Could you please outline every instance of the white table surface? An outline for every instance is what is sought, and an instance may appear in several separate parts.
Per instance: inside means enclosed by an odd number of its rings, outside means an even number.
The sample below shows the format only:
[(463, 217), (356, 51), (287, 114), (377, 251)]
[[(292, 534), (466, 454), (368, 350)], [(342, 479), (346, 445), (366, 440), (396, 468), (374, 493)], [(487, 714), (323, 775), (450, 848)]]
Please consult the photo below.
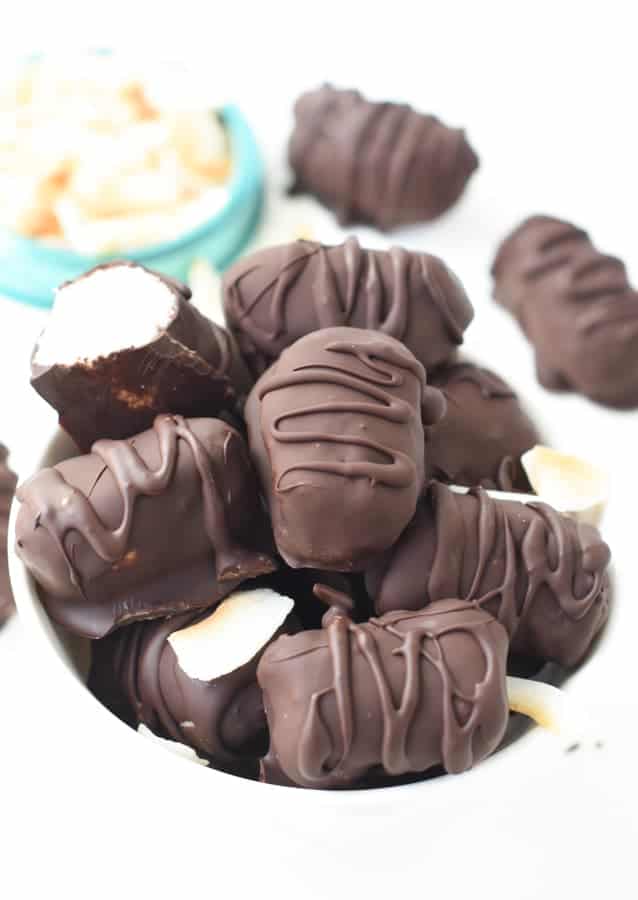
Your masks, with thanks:
[[(492, 898), (599, 897), (604, 890), (616, 899), (635, 897), (636, 782), (635, 746), (638, 705), (634, 671), (638, 581), (635, 573), (638, 433), (638, 413), (616, 414), (574, 396), (550, 395), (535, 383), (531, 350), (510, 318), (491, 302), (488, 269), (496, 243), (519, 219), (533, 212), (554, 213), (589, 228), (601, 247), (624, 258), (637, 281), (636, 217), (638, 209), (635, 34), (628, 4), (531, 4), (456, 3), (442, 4), (237, 4), (146, 4), (45, 4), (25, 1), (12, 5), (11, 27), (0, 36), (2, 58), (36, 48), (88, 45), (158, 48), (177, 56), (188, 54), (210, 79), (211, 95), (236, 100), (254, 122), (271, 167), (273, 233), (283, 240), (298, 227), (311, 226), (317, 238), (331, 240), (340, 234), (330, 216), (305, 199), (292, 204), (279, 197), (286, 175), (282, 162), (292, 100), (303, 89), (325, 80), (362, 89), (375, 98), (406, 100), (452, 124), (464, 124), (482, 164), (462, 202), (439, 223), (394, 234), (393, 241), (441, 254), (461, 277), (477, 311), (466, 341), (467, 350), (508, 377), (524, 396), (552, 444), (601, 462), (611, 473), (613, 497), (603, 528), (615, 554), (616, 612), (607, 648), (577, 677), (575, 689), (601, 724), (606, 745), (597, 757), (567, 765), (557, 759), (552, 782), (539, 781), (534, 801), (511, 792), (495, 798), (493, 810), (465, 809), (454, 822), (423, 822), (423, 856), (404, 860), (396, 847), (388, 858), (381, 847), (360, 848), (356, 859), (324, 858), (318, 846), (314, 874), (295, 855), (229, 841), (220, 858), (201, 833), (189, 834), (188, 809), (181, 822), (162, 822), (160, 784), (154, 825), (140, 824), (137, 796), (118, 794), (118, 771), (91, 767), (91, 736), (75, 732), (71, 749), (64, 728), (64, 698), (51, 692), (17, 620), (0, 633), (0, 895), (13, 899), (31, 896), (174, 896), (186, 890), (193, 869), (187, 853), (211, 854), (210, 884), (198, 886), (204, 896), (232, 890), (235, 896), (347, 896), (353, 889), (370, 898), (406, 889), (416, 896)], [(14, 468), (26, 475), (55, 419), (27, 385), (29, 352), (46, 314), (0, 299), (0, 439), (12, 447)], [(459, 869), (446, 875), (436, 869), (436, 854), (442, 840), (459, 842)], [(369, 229), (356, 230), (369, 245), (385, 246), (387, 239)], [(211, 828), (219, 829), (222, 810), (211, 809)]]

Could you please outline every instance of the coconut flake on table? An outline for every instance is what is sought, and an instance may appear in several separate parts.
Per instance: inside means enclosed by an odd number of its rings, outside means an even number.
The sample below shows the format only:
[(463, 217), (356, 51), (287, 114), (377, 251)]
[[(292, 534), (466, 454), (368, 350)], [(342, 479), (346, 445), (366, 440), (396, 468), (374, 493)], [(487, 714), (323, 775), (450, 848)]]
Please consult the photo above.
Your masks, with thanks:
[(140, 267), (123, 264), (95, 270), (86, 276), (59, 288), (56, 293), (53, 310), (46, 327), (39, 338), (33, 361), (37, 366), (65, 365), (70, 366), (81, 360), (93, 360), (130, 347), (144, 346), (157, 338), (177, 313), (177, 300), (172, 290), (160, 277)]

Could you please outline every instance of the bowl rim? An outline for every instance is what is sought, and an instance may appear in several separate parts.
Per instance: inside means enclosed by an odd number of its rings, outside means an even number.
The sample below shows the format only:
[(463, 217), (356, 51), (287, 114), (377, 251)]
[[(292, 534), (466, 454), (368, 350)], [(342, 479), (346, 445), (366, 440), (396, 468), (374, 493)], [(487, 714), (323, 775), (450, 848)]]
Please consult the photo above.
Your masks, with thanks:
[[(172, 763), (205, 770), (207, 783), (216, 790), (246, 791), (247, 800), (252, 803), (275, 800), (279, 809), (293, 803), (292, 810), (298, 809), (298, 804), (312, 803), (317, 809), (328, 808), (336, 813), (349, 807), (384, 813), (396, 812), (396, 802), (407, 795), (415, 808), (425, 808), (435, 800), (439, 803), (447, 796), (452, 803), (462, 790), (461, 801), (487, 802), (500, 781), (517, 780), (526, 760), (531, 764), (539, 765), (538, 751), (547, 737), (538, 726), (532, 726), (515, 740), (483, 760), (480, 764), (463, 773), (425, 779), (399, 785), (363, 789), (311, 790), (258, 782), (209, 767), (200, 766), (179, 757), (147, 739), (143, 739), (143, 749), (160, 752)], [(10, 512), (7, 547), (10, 581), (18, 614), (32, 641), (31, 649), (41, 658), (47, 660), (49, 674), (60, 682), (60, 688), (74, 694), (75, 702), (86, 715), (95, 716), (95, 724), (110, 732), (109, 740), (117, 741), (123, 759), (143, 760), (145, 753), (136, 754), (130, 741), (137, 740), (136, 751), (140, 751), (140, 735), (107, 709), (88, 689), (76, 670), (66, 659), (60, 638), (39, 597), (35, 581), (15, 552), (15, 527), (20, 504), (14, 496)], [(52, 464), (51, 459), (55, 446), (65, 435), (58, 426), (46, 441), (44, 451), (38, 455), (34, 471)], [(558, 754), (555, 746), (549, 746), (549, 766)]]
[(255, 183), (263, 187), (263, 167), (255, 136), (246, 118), (236, 104), (226, 104), (218, 110), (211, 109), (211, 114), (219, 115), (228, 134), (231, 147), (232, 173), (225, 186), (229, 195), (220, 209), (197, 225), (173, 239), (137, 247), (123, 248), (116, 253), (110, 253), (94, 255), (81, 253), (65, 247), (58, 247), (37, 239), (27, 237), (7, 227), (0, 228), (0, 233), (4, 234), (16, 247), (39, 257), (43, 262), (54, 261), (58, 265), (72, 265), (90, 268), (115, 258), (124, 257), (144, 262), (179, 250), (213, 231), (219, 230), (244, 202), (245, 196), (253, 190)]

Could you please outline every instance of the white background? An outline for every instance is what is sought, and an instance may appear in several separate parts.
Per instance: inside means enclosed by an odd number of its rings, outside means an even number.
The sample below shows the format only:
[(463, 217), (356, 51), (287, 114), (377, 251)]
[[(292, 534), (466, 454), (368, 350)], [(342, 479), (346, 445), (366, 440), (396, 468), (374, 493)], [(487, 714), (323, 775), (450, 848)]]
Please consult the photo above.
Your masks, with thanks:
[[(540, 211), (566, 217), (589, 229), (599, 246), (624, 258), (638, 282), (638, 129), (636, 125), (636, 36), (631, 3), (346, 3), (112, 3), (18, 2), (4, 6), (0, 50), (2, 60), (31, 50), (86, 46), (123, 46), (137, 53), (188, 57), (208, 78), (212, 97), (238, 102), (254, 124), (270, 165), (273, 216), (281, 216), (280, 234), (310, 225), (316, 237), (331, 240), (339, 234), (330, 217), (306, 201), (285, 206), (278, 190), (287, 178), (282, 162), (294, 96), (324, 80), (360, 88), (374, 98), (408, 101), (454, 125), (464, 125), (482, 164), (458, 208), (438, 223), (392, 236), (394, 241), (441, 254), (462, 279), (477, 310), (466, 348), (518, 386), (552, 444), (602, 462), (611, 474), (614, 495), (603, 527), (615, 558), (616, 615), (603, 649), (569, 687), (588, 704), (606, 743), (598, 755), (562, 758), (550, 743), (537, 741), (539, 751), (503, 768), (503, 781), (485, 806), (456, 787), (413, 822), (410, 842), (397, 840), (409, 795), (387, 814), (371, 806), (364, 815), (347, 812), (321, 819), (326, 832), (317, 831), (301, 803), (294, 813), (273, 811), (274, 828), (260, 802), (261, 831), (249, 828), (259, 816), (247, 801), (245, 825), (229, 825), (234, 794), (188, 792), (195, 775), (184, 774), (184, 802), (176, 807), (174, 782), (164, 784), (164, 760), (141, 763), (136, 746), (130, 761), (96, 742), (79, 721), (69, 722), (65, 693), (50, 679), (16, 621), (0, 637), (0, 895), (10, 900), (30, 896), (199, 896), (346, 897), (351, 890), (372, 897), (409, 890), (411, 896), (505, 898), (635, 896), (636, 701), (635, 637), (638, 628), (635, 524), (638, 413), (612, 413), (577, 397), (548, 394), (535, 383), (532, 352), (511, 320), (490, 301), (489, 265), (497, 242), (521, 217)], [(13, 465), (25, 474), (53, 419), (27, 387), (29, 353), (44, 315), (0, 299), (0, 438), (14, 449)], [(386, 237), (360, 229), (367, 244), (385, 245)]]

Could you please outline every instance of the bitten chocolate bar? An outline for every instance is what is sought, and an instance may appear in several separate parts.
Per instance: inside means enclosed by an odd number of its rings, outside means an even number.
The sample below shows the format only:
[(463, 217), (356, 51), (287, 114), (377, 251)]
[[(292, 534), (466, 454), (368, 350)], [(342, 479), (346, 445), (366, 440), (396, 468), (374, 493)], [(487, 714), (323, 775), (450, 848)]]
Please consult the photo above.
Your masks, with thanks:
[(67, 431), (83, 452), (88, 452), (95, 441), (102, 438), (125, 439), (150, 427), (158, 414), (167, 413), (195, 417), (232, 413), (253, 384), (232, 335), (208, 320), (189, 302), (191, 292), (186, 286), (134, 263), (114, 262), (96, 268), (59, 288), (51, 317), (36, 346), (32, 358), (32, 386), (58, 413), (61, 426)]

